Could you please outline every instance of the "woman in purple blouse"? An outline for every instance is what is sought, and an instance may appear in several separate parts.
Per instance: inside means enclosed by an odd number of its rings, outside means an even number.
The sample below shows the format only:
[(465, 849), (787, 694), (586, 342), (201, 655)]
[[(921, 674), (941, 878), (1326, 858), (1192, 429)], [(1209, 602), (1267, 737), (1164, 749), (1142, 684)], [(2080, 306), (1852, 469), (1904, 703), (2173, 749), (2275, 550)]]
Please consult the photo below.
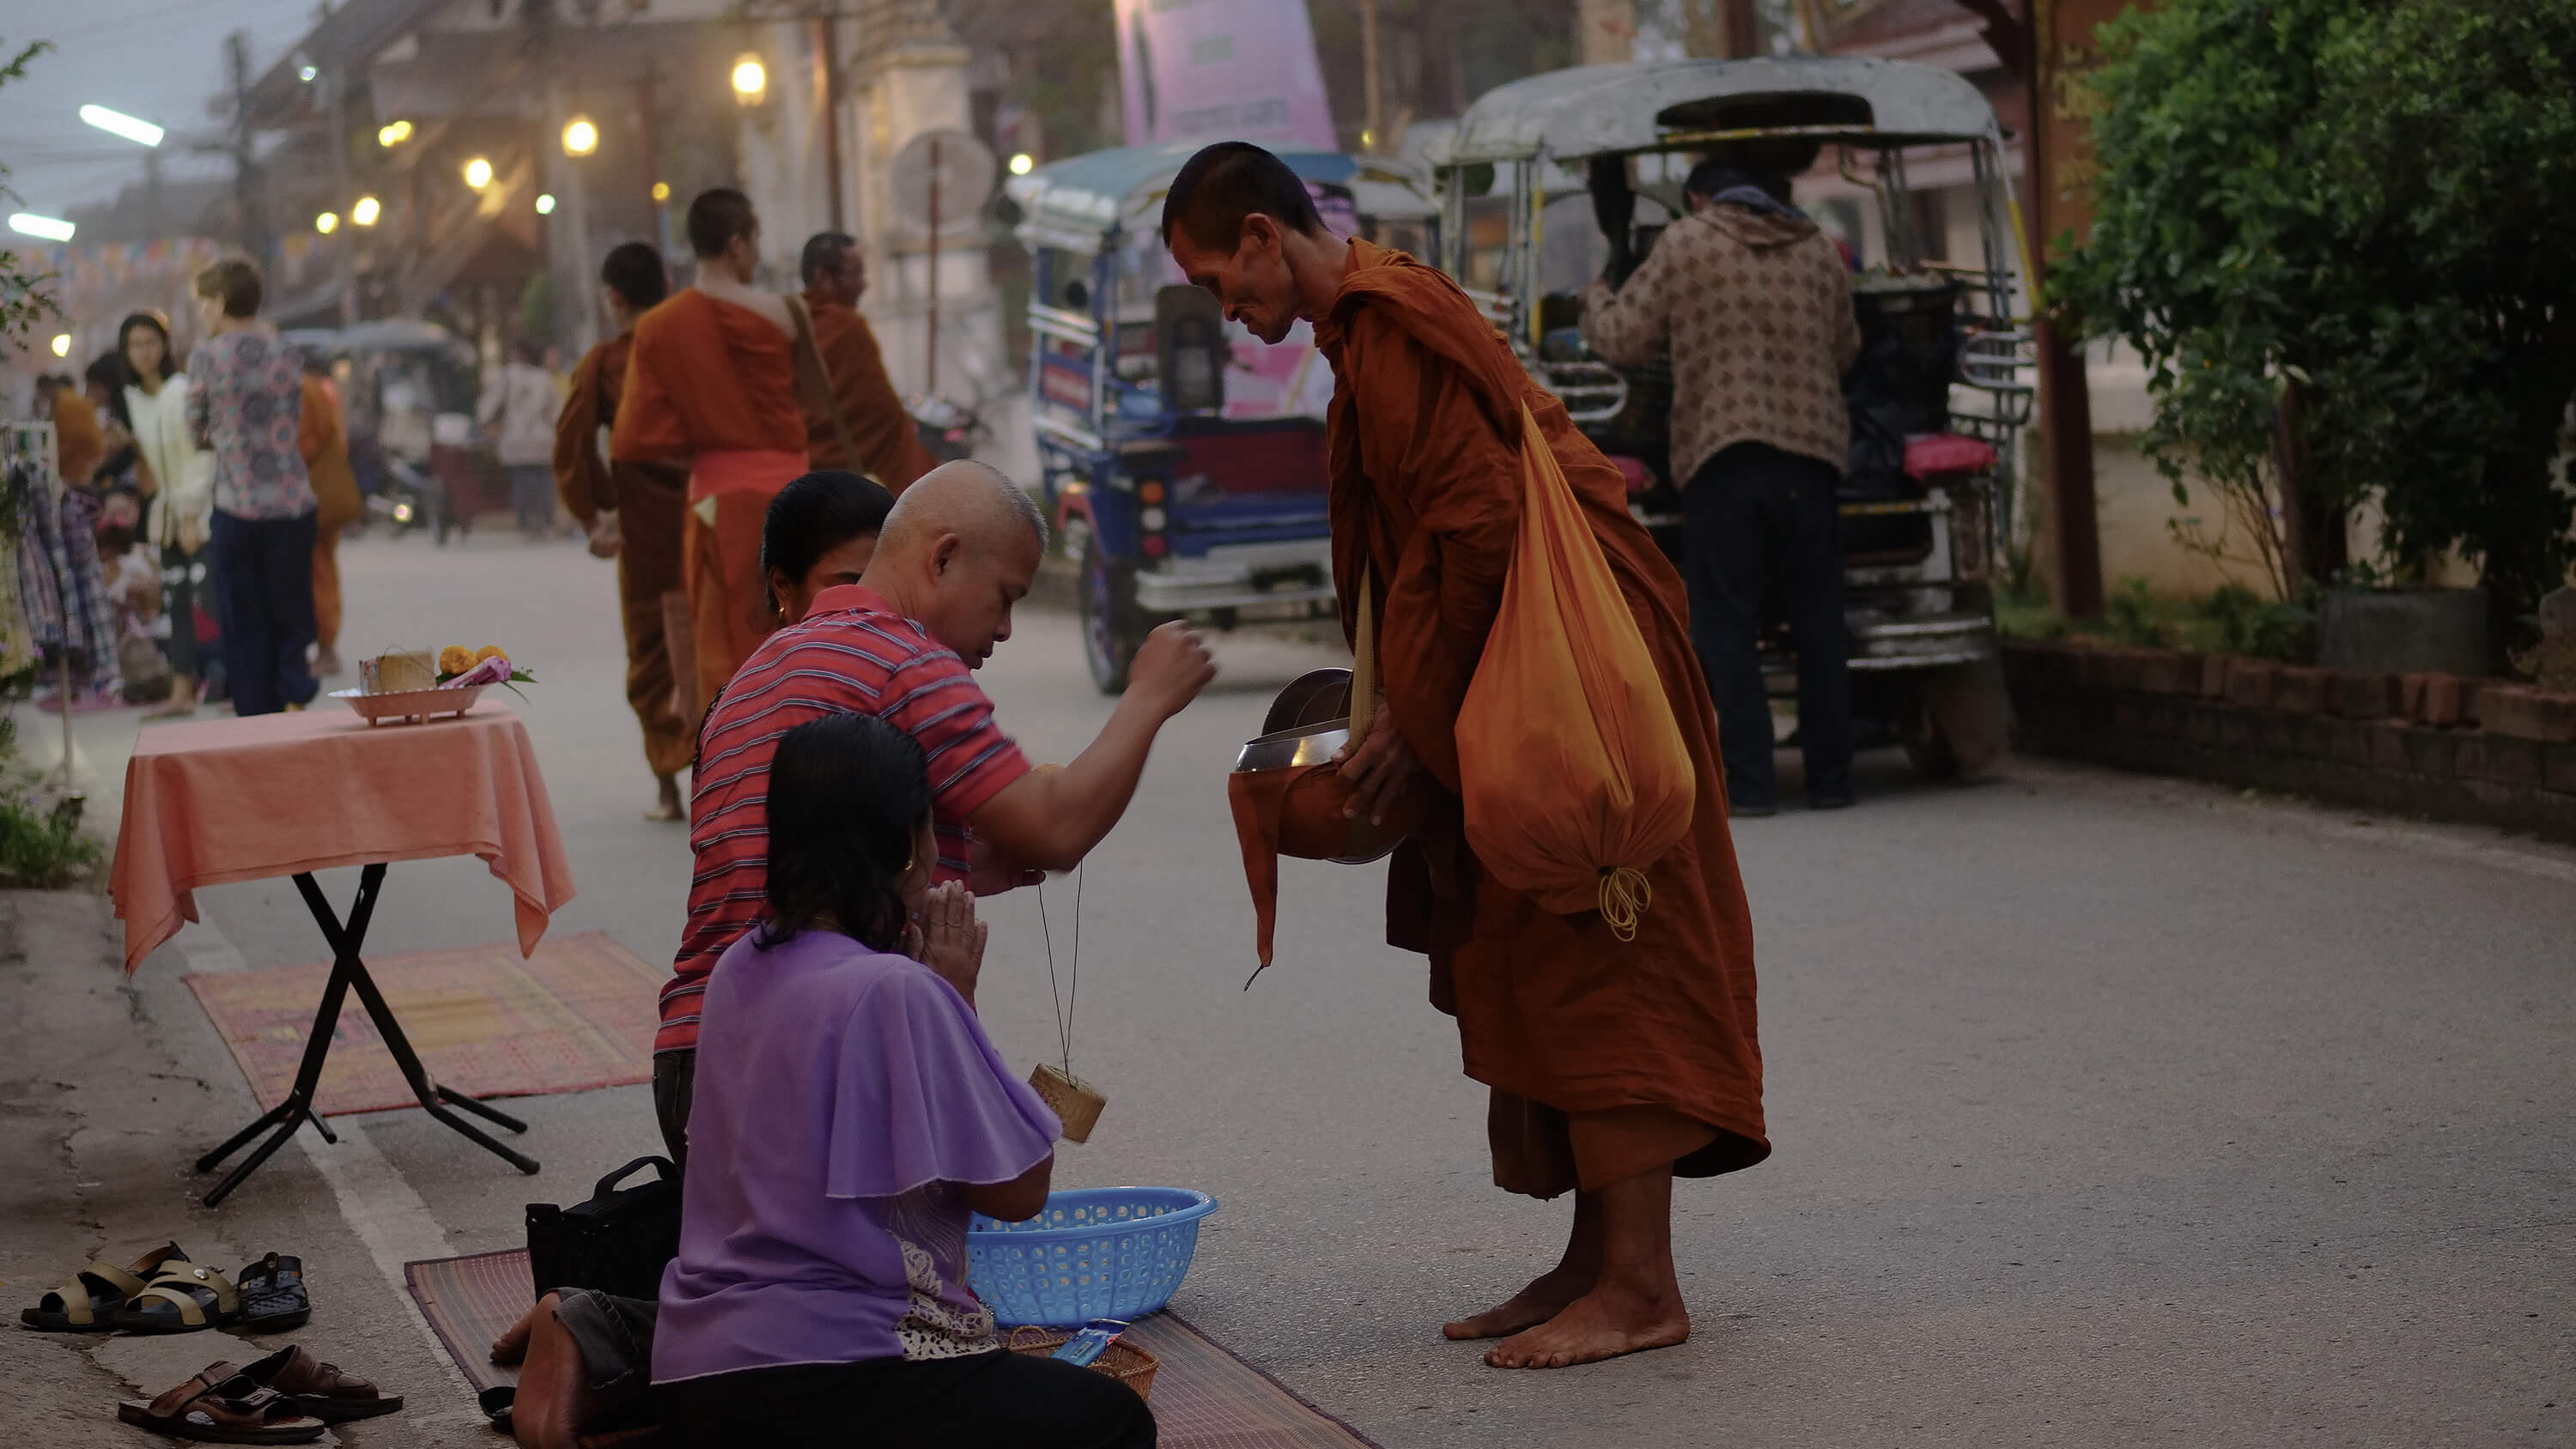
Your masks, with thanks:
[(986, 1038), (972, 1005), (986, 932), (961, 887), (930, 888), (936, 853), (924, 756), (915, 741), (877, 717), (841, 714), (806, 722), (782, 736), (771, 768), (766, 920), (724, 954), (711, 976), (698, 1052), (680, 1252), (664, 1274), (652, 1351), (653, 1401), (666, 1432), (682, 1444), (939, 1446), (943, 1449), (1150, 1449), (1156, 1438), (1152, 1413), (1126, 1386), (1090, 1370), (1001, 1350), (992, 1316), (965, 1284), (965, 1236), (972, 1211), (1014, 1221), (1034, 1216), (1046, 1202), (1059, 1123)]

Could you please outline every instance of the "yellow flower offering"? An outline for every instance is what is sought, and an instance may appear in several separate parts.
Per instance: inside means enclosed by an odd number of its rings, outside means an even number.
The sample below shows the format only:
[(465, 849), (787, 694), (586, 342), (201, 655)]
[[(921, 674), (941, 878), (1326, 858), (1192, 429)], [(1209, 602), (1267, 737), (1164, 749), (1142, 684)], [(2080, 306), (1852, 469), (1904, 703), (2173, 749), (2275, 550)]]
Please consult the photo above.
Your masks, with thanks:
[(496, 644), (488, 644), (477, 651), (473, 657), (475, 663), (497, 657), (506, 657), (506, 651), (500, 646)]
[(438, 661), (438, 668), (441, 675), (460, 674), (473, 667), (478, 657), (472, 649), (462, 645), (449, 645), (441, 650)]

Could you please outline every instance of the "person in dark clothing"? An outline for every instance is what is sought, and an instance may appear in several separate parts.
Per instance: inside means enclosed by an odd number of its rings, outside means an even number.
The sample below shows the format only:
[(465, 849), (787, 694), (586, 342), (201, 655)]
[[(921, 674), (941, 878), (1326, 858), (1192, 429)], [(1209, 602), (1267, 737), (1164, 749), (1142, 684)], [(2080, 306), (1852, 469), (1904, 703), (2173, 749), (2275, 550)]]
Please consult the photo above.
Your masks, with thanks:
[(1731, 815), (1769, 815), (1778, 808), (1773, 732), (1758, 651), (1763, 599), (1776, 582), (1785, 594), (1799, 670), (1798, 715), (1809, 802), (1818, 809), (1850, 805), (1851, 699), (1837, 487), (1850, 447), (1850, 424), (1839, 381), (1861, 347), (1847, 267), (1835, 244), (1787, 200), (1788, 182), (1712, 162), (1695, 168), (1685, 185), (1692, 214), (1665, 230), (1646, 260), (1620, 289), (1597, 280), (1585, 294), (1584, 335), (1596, 353), (1617, 366), (1644, 366), (1669, 352), (1674, 372), (1671, 456), (1684, 488), (1685, 564), (1693, 640), (1718, 708)]

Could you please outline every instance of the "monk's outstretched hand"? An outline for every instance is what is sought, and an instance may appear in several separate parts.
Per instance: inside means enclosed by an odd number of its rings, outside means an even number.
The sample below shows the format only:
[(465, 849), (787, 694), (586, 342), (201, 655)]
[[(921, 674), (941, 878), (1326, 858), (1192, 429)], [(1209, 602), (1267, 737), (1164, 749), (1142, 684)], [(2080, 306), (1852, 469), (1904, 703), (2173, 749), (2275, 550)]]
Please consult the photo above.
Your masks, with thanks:
[(1422, 766), (1402, 738), (1381, 694), (1368, 735), (1354, 745), (1346, 744), (1335, 758), (1341, 762), (1340, 777), (1351, 787), (1351, 798), (1345, 810), (1346, 818), (1357, 819), (1365, 815), (1372, 825), (1379, 824), (1413, 778), (1421, 772)]

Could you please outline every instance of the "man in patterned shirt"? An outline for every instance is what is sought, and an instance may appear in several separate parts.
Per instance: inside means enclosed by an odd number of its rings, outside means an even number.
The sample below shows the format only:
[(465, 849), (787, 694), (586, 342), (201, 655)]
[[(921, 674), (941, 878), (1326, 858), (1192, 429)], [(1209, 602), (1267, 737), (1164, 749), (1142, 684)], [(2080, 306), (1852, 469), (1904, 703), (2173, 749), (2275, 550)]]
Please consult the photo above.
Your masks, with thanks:
[(317, 636), (312, 582), (317, 502), (299, 446), (303, 385), (301, 357), (258, 317), (264, 286), (256, 264), (236, 255), (211, 264), (195, 278), (196, 299), (206, 335), (188, 362), (187, 416), (197, 443), (215, 456), (210, 558), (219, 598), (225, 656), (236, 713), (245, 716), (302, 709), (318, 691), (305, 654)]
[(1688, 217), (1666, 228), (1637, 272), (1617, 291), (1598, 279), (1585, 292), (1584, 337), (1595, 353), (1617, 366), (1645, 366), (1670, 350), (1674, 387), (1669, 456), (1684, 498), (1687, 586), (1694, 642), (1717, 705), (1732, 815), (1771, 815), (1778, 808), (1772, 725), (1757, 652), (1761, 602), (1773, 578), (1783, 583), (1799, 669), (1799, 733), (1810, 805), (1830, 809), (1851, 804), (1850, 690), (1837, 488), (1851, 445), (1840, 377), (1858, 357), (1861, 343), (1846, 265), (1832, 240), (1787, 201), (1788, 183), (1705, 161), (1687, 178)]
[(928, 759), (939, 852), (936, 877), (990, 890), (1021, 883), (1023, 871), (1073, 868), (1111, 830), (1128, 806), (1159, 728), (1195, 698), (1215, 672), (1203, 643), (1180, 623), (1165, 624), (1148, 637), (1131, 667), (1130, 686), (1093, 743), (1063, 769), (1032, 770), (972, 675), (1011, 632), (1011, 608), (1029, 590), (1043, 553), (1046, 524), (1027, 492), (987, 465), (963, 460), (934, 468), (899, 497), (861, 581), (822, 591), (801, 623), (770, 634), (732, 676), (703, 722), (692, 780), (691, 841), (696, 860), (683, 940), (662, 998), (654, 1077), (655, 1109), (674, 1160), (684, 1157), (701, 1002), (716, 959), (759, 917), (765, 903), (769, 762), (781, 735), (798, 724), (836, 711), (877, 715), (914, 737)]

